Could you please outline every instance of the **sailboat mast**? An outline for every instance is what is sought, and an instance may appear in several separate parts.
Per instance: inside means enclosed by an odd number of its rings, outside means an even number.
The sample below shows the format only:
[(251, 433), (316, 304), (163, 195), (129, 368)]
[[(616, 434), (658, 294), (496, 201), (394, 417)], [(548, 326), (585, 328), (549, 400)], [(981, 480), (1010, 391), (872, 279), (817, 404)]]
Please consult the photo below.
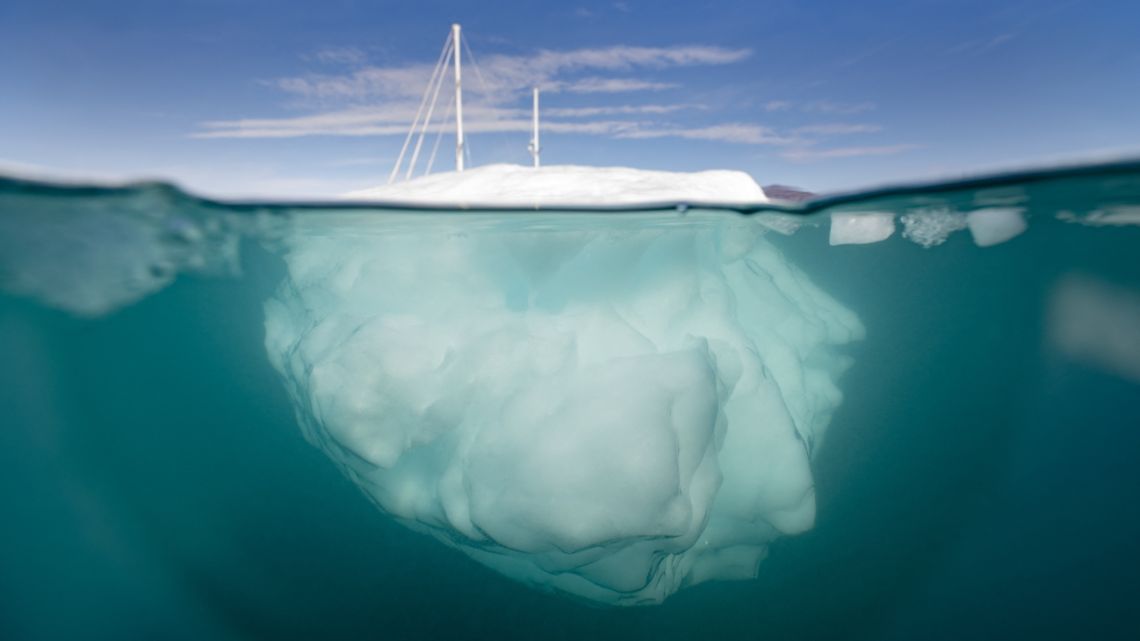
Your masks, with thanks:
[(461, 173), (464, 169), (464, 143), (461, 78), (461, 57), (460, 53), (461, 41), (461, 26), (456, 22), (452, 27), (454, 59), (455, 101), (456, 125), (456, 171)]

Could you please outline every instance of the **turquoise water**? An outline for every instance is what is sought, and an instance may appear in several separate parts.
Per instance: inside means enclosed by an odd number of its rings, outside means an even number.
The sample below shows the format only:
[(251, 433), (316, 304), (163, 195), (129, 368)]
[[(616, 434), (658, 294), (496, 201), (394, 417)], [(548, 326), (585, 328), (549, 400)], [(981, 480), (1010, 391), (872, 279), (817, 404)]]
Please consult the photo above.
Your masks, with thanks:
[[(1119, 163), (872, 191), (818, 200), (796, 207), (719, 208), (696, 204), (615, 211), (481, 212), (273, 203), (226, 204), (195, 199), (162, 184), (105, 189), (0, 179), (0, 414), (0, 507), (0, 635), (4, 638), (557, 638), (574, 639), (789, 638), (866, 639), (1056, 637), (1134, 638), (1140, 626), (1131, 603), (1140, 574), (1134, 543), (1140, 536), (1140, 360), (1140, 163)], [(814, 529), (775, 541), (755, 580), (711, 582), (679, 590), (659, 606), (599, 607), (522, 585), (387, 517), (318, 449), (305, 442), (289, 392), (266, 355), (265, 305), (288, 277), (289, 238), (326, 234), (418, 236), (456, 231), (479, 237), (533, 239), (642, 229), (708, 227), (757, 232), (816, 285), (858, 316), (867, 336), (842, 348), (852, 365), (836, 382), (844, 396), (812, 461), (818, 510)], [(830, 220), (835, 213), (892, 214), (894, 235), (875, 244), (829, 245)], [(1027, 230), (1003, 243), (980, 247), (962, 217), (975, 210), (1017, 211)]]

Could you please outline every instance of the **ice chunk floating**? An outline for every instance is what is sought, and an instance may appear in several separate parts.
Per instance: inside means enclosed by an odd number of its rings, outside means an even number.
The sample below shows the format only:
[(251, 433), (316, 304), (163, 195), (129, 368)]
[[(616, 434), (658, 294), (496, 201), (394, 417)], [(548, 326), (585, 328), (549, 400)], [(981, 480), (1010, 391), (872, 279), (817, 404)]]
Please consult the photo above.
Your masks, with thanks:
[[(708, 580), (753, 577), (771, 540), (811, 528), (816, 510), (809, 460), (842, 396), (834, 381), (846, 362), (832, 348), (862, 337), (858, 318), (815, 286), (763, 237), (756, 221), (698, 214), (661, 226), (640, 215), (548, 213), (523, 225), (503, 217), (475, 214), (389, 217), (318, 216), (300, 223), (286, 239), (289, 279), (266, 306), (268, 355), (289, 386), (307, 437), (326, 452), (384, 511), (516, 580), (601, 603), (627, 605), (659, 602), (682, 587)], [(638, 171), (639, 185), (671, 177)]]
[(887, 239), (894, 233), (895, 229), (894, 217), (892, 213), (862, 212), (858, 213), (832, 213), (829, 241), (829, 245), (862, 244), (876, 243)]

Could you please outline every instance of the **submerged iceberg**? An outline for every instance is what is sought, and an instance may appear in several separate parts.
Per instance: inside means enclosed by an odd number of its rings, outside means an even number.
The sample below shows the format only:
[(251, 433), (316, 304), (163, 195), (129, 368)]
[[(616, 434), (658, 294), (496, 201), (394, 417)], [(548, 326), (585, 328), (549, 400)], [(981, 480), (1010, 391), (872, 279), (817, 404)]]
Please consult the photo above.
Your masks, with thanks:
[[(811, 528), (816, 513), (810, 460), (842, 395), (834, 381), (847, 362), (834, 348), (863, 336), (856, 316), (815, 286), (768, 241), (757, 218), (697, 211), (660, 213), (318, 213), (298, 218), (283, 242), (289, 276), (266, 306), (267, 350), (292, 395), (305, 436), (334, 460), (386, 513), (518, 581), (607, 605), (658, 603), (680, 588), (707, 580), (753, 578), (773, 539)], [(598, 169), (590, 191), (551, 190), (558, 202), (592, 204), (637, 192), (648, 200), (683, 199), (676, 186), (701, 179), (669, 173)], [(507, 202), (512, 194), (544, 193), (527, 179), (572, 185), (582, 169), (493, 170), (451, 177), (473, 186), (470, 198)], [(763, 191), (745, 174), (719, 171), (713, 178), (722, 200), (763, 200)], [(392, 199), (414, 200), (417, 182), (401, 185)], [(431, 198), (446, 177), (419, 183)]]

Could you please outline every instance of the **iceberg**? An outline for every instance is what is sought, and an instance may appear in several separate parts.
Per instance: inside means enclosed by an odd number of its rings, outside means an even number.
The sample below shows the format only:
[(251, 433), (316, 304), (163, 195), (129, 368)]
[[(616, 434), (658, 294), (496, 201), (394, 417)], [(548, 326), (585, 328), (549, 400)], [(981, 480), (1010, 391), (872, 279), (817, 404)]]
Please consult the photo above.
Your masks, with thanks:
[[(759, 218), (693, 208), (683, 212), (496, 211), (320, 212), (297, 216), (280, 241), (289, 274), (265, 307), (267, 353), (291, 394), (305, 438), (325, 452), (385, 513), (515, 580), (606, 606), (659, 603), (679, 589), (709, 580), (754, 578), (773, 540), (812, 528), (816, 509), (810, 461), (842, 396), (835, 380), (850, 363), (837, 349), (865, 333), (857, 316), (815, 285), (771, 243)], [(762, 202), (763, 190), (744, 173), (679, 174), (621, 169), (497, 167), (423, 179), (353, 196), (396, 201), (530, 204), (537, 200), (588, 207), (598, 203), (708, 199)]]

